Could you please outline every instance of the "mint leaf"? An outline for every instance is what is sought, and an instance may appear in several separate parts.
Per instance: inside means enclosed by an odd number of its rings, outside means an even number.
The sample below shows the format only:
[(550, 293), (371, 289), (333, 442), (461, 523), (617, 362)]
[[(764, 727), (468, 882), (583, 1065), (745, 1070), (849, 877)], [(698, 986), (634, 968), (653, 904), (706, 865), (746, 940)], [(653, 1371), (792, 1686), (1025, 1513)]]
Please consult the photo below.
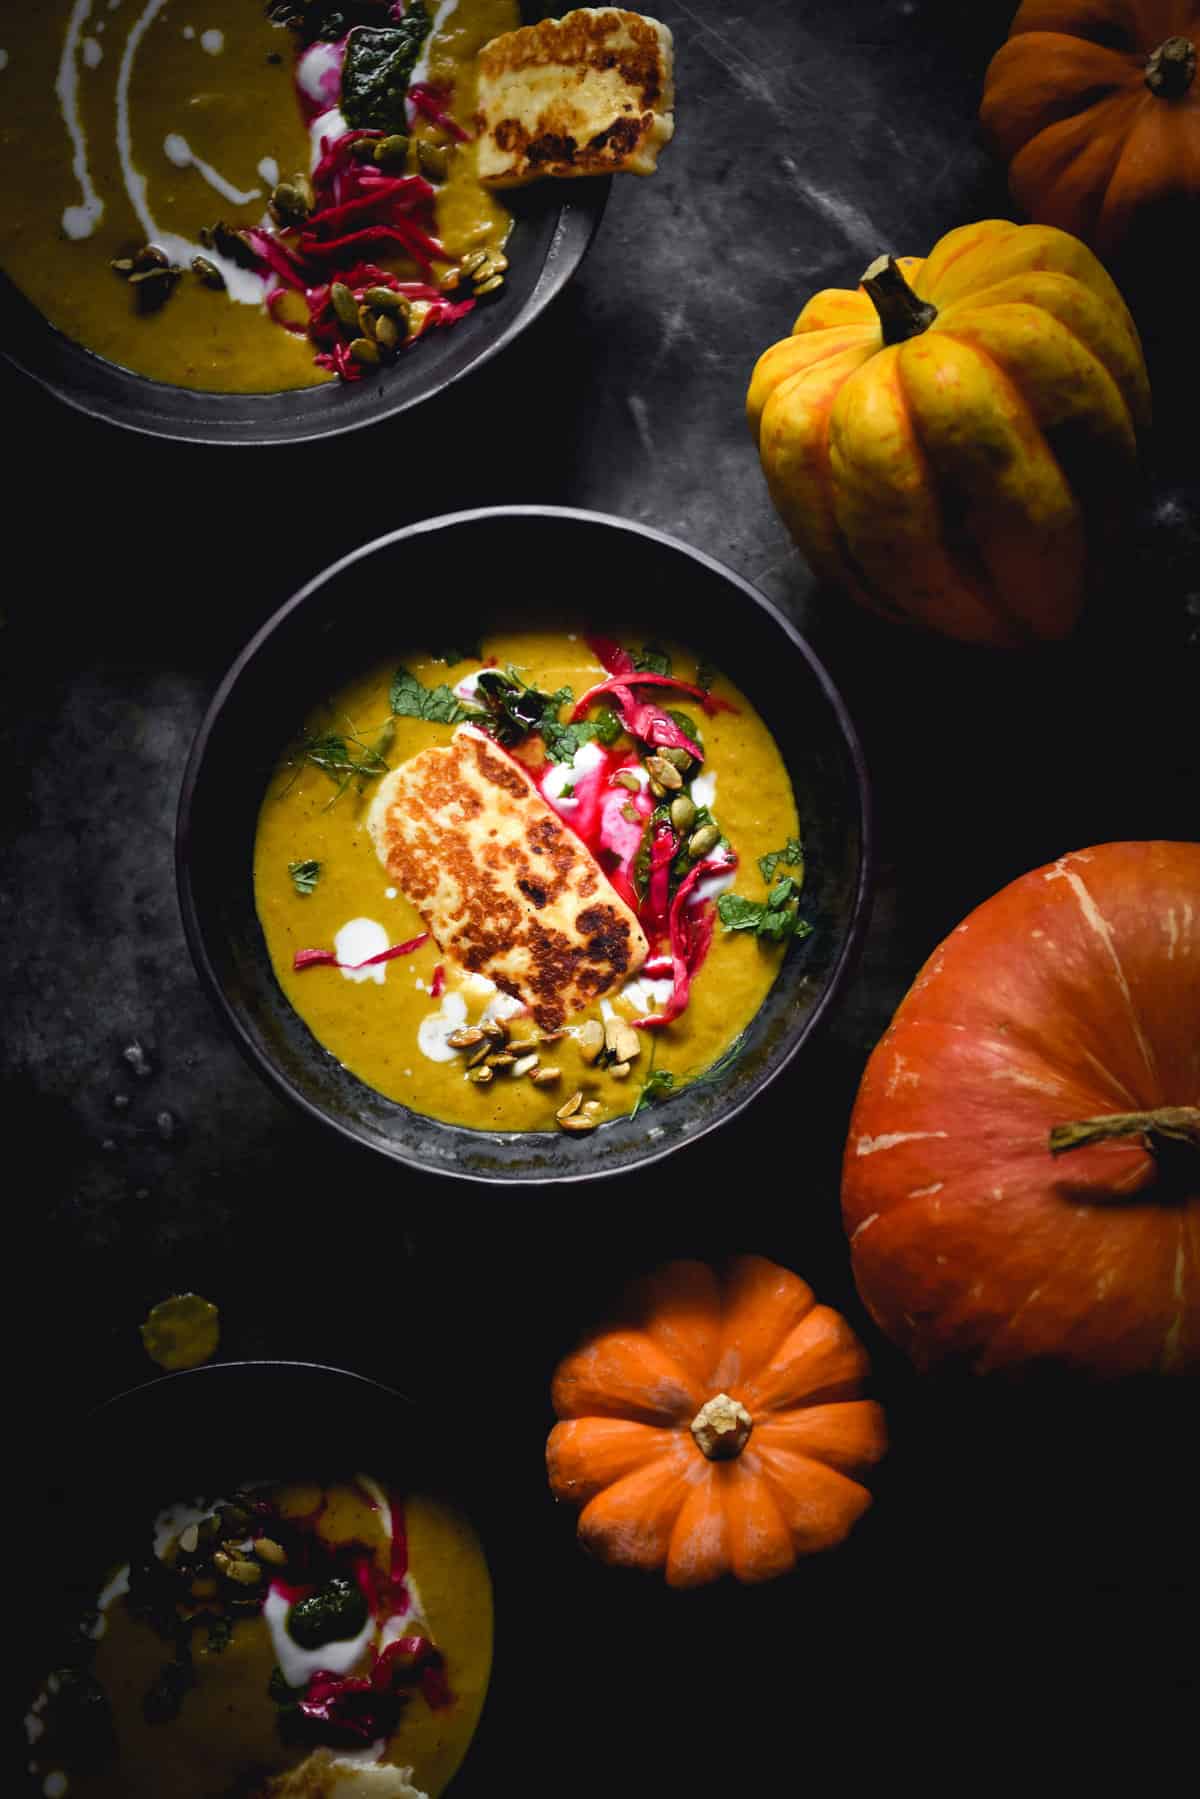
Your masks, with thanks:
[(405, 100), (412, 72), (433, 23), (421, 0), (413, 0), (400, 20), (385, 26), (356, 26), (349, 34), (342, 71), (340, 109), (350, 129), (370, 129), (393, 133), (407, 133)]
[(656, 643), (648, 643), (638, 652), (633, 653), (632, 659), (636, 670), (668, 676), (672, 673), (672, 661), (668, 652)]
[(799, 940), (811, 934), (812, 925), (799, 917), (797, 884), (787, 877), (773, 891), (766, 903), (753, 901), (739, 895), (727, 893), (718, 898), (718, 914), (726, 931), (745, 931), (777, 943), (793, 938)]
[(604, 746), (611, 746), (616, 742), (624, 728), (620, 717), (609, 707), (603, 706), (596, 711), (590, 723), (593, 734)]
[(306, 860), (289, 863), (288, 870), (293, 882), (296, 893), (301, 896), (310, 895), (314, 890), (321, 873), (321, 863), (315, 860)]
[(718, 913), (726, 931), (750, 931), (757, 932), (766, 909), (762, 904), (732, 893), (721, 894), (718, 900)]
[(412, 717), (432, 722), (455, 724), (480, 718), (480, 709), (462, 703), (448, 686), (442, 685), (427, 689), (407, 670), (400, 666), (393, 679), (389, 694), (389, 703), (394, 716)]
[(804, 855), (803, 846), (798, 838), (790, 837), (783, 849), (773, 851), (759, 858), (758, 863), (764, 881), (770, 884), (774, 879), (777, 868), (782, 865), (799, 870), (799, 882), (803, 883), (804, 869)]
[(567, 725), (560, 724), (549, 714), (542, 719), (540, 730), (549, 760), (569, 764), (580, 746), (598, 736), (597, 727), (588, 721)]

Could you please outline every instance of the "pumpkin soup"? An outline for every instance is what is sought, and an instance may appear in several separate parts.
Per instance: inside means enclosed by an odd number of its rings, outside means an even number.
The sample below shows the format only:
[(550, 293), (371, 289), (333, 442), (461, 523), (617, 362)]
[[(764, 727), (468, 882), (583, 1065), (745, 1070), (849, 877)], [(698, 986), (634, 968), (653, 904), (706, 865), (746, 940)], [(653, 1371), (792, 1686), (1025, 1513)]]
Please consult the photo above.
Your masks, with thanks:
[(141, 374), (188, 388), (230, 392), (276, 392), (340, 376), (353, 381), (503, 289), (509, 213), (477, 180), (472, 134), (477, 54), (487, 40), (520, 22), (518, 0), (356, 0), (336, 6), (313, 0), (55, 0), (39, 7), (4, 7), (2, 149), (7, 168), (21, 170), (0, 216), (0, 266), (56, 327), (96, 353)]
[(801, 912), (803, 854), (791, 781), (769, 730), (742, 693), (682, 647), (561, 630), (515, 630), (377, 667), (319, 706), (285, 752), (260, 808), (255, 851), (255, 899), (272, 965), (285, 995), (327, 1051), (370, 1086), (424, 1115), (477, 1129), (590, 1131), (605, 1119), (636, 1111), (702, 1075), (729, 1051), (764, 1001), (789, 945), (810, 932)]
[(286, 1794), (440, 1794), (463, 1758), (478, 1721), (491, 1668), (492, 1600), (485, 1560), (473, 1531), (457, 1512), (430, 1497), (392, 1493), (367, 1475), (324, 1483), (253, 1486), (214, 1504), (177, 1505), (162, 1511), (104, 1587), (81, 1629), (82, 1650), (49, 1677), (26, 1718), (32, 1772), (42, 1792), (91, 1799), (208, 1799), (219, 1792), (264, 1799)]

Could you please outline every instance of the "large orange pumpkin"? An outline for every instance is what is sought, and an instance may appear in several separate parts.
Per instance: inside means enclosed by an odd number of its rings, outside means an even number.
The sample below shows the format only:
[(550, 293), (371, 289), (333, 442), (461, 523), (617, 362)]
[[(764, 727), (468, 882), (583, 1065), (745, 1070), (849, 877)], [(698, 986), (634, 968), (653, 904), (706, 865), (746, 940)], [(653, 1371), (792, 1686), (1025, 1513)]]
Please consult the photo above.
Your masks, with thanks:
[(792, 534), (818, 572), (876, 611), (974, 643), (1013, 647), (1068, 634), (1082, 607), (1090, 550), (1124, 508), (1135, 470), (1138, 437), (1149, 419), (1149, 392), (1138, 334), (1109, 275), (1080, 241), (1052, 228), (990, 220), (951, 231), (926, 258), (878, 259), (857, 291), (825, 290), (807, 302), (790, 336), (763, 353), (752, 376), (746, 408), (773, 499)]
[(869, 1061), (854, 1111), (844, 1160), (843, 1207), (858, 1288), (877, 1323), (923, 1367), (951, 1361), (982, 1371), (1045, 1361), (1104, 1374), (1200, 1372), (1200, 843), (1115, 843), (1071, 854), (1016, 881), (979, 907), (933, 952)]
[(847, 1323), (792, 1272), (755, 1255), (734, 1259), (722, 1277), (701, 1262), (675, 1261), (648, 1278), (627, 1296), (621, 1321), (588, 1337), (555, 1371), (552, 1398), (559, 1419), (546, 1447), (550, 1482), (556, 1497), (582, 1506), (578, 1532), (585, 1546), (606, 1562), (664, 1573), (672, 1587), (698, 1586), (731, 1571), (742, 1582), (760, 1582), (790, 1570), (797, 1558), (840, 1543), (872, 1500), (857, 1478), (886, 1448), (880, 1406), (861, 1397), (868, 1357)]
[(985, 128), (1009, 163), (1012, 195), (1033, 219), (1075, 233), (1111, 262), (1127, 251), (1152, 256), (1161, 279), (1164, 253), (1171, 249), (1174, 269), (1180, 273), (1193, 249), (1200, 218), (1200, 82), (1196, 74), (1200, 45), (1200, 0), (1023, 0), (1006, 43), (996, 54), (987, 73), (981, 116)]

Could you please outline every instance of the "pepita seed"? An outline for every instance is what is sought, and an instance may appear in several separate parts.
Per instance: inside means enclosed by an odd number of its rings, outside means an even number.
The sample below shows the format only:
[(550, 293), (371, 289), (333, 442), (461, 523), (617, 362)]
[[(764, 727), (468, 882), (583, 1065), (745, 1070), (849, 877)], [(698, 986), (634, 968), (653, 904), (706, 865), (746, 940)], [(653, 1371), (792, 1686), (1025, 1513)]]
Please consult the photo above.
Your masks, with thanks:
[(641, 783), (631, 770), (625, 769), (617, 772), (612, 778), (612, 784), (622, 786), (632, 793), (640, 792)]
[(196, 1524), (192, 1524), (183, 1531), (179, 1539), (179, 1548), (184, 1554), (194, 1554), (199, 1544), (199, 1532)]
[(474, 292), (476, 297), (482, 297), (499, 289), (504, 283), (504, 275), (496, 273), (481, 282), (477, 281), (475, 285)]
[(533, 1070), (529, 1077), (533, 1085), (540, 1087), (556, 1083), (561, 1077), (561, 1070), (556, 1066), (539, 1066)]
[(153, 243), (149, 243), (136, 253), (134, 260), (135, 267), (139, 270), (148, 270), (154, 268), (166, 269), (170, 263), (169, 257), (161, 247)]
[(538, 1064), (538, 1057), (536, 1053), (531, 1055), (527, 1055), (515, 1060), (512, 1069), (512, 1078), (520, 1078), (532, 1074)]
[(469, 252), (462, 260), (460, 266), (462, 274), (473, 275), (489, 261), (489, 252), (483, 249), (479, 249)]
[(447, 148), (424, 139), (418, 139), (416, 146), (416, 158), (418, 170), (427, 180), (439, 182), (446, 181), (449, 171), (449, 152)]
[(577, 1090), (566, 1103), (555, 1112), (556, 1119), (561, 1123), (565, 1123), (578, 1112), (583, 1102), (583, 1095), (581, 1090)]
[(124, 257), (112, 260), (109, 267), (114, 271), (123, 276), (131, 275), (134, 271), (135, 265), (133, 258)]
[(716, 825), (708, 824), (693, 833), (688, 842), (687, 848), (689, 856), (695, 861), (712, 852), (720, 840), (720, 830)]
[(639, 1034), (632, 1027), (622, 1022), (614, 1046), (615, 1053), (619, 1061), (626, 1064), (636, 1060), (640, 1053), (641, 1041)]
[(369, 161), (374, 159), (377, 145), (381, 140), (372, 137), (357, 139), (351, 147), (351, 154), (357, 161)]
[(467, 1078), (475, 1085), (485, 1085), (491, 1082), (494, 1077), (493, 1068), (484, 1065), (470, 1069)]
[(565, 1029), (539, 1031), (538, 1041), (543, 1045), (559, 1042), (567, 1035)]
[(249, 1586), (258, 1584), (263, 1579), (263, 1568), (256, 1562), (242, 1558), (230, 1559), (226, 1572), (227, 1578), (240, 1585)]
[(380, 356), (377, 345), (370, 338), (360, 337), (352, 341), (349, 347), (349, 353), (354, 360), (366, 366), (379, 364)]
[(467, 1064), (468, 1069), (472, 1069), (484, 1062), (493, 1051), (493, 1042), (484, 1038), (477, 1049), (468, 1057)]
[(599, 1121), (598, 1117), (581, 1113), (577, 1113), (565, 1118), (559, 1117), (558, 1121), (561, 1129), (571, 1134), (582, 1134), (595, 1129)]
[(697, 815), (697, 810), (693, 801), (685, 794), (680, 794), (672, 800), (670, 810), (671, 824), (681, 833), (689, 831), (694, 823)]
[(178, 269), (156, 265), (148, 268), (139, 270), (129, 277), (130, 285), (148, 284), (153, 285), (173, 283), (180, 273)]
[(595, 1100), (586, 1101), (581, 1109), (584, 1116), (594, 1119), (598, 1119), (602, 1114), (603, 1109), (600, 1103)]
[(630, 803), (625, 803), (621, 808), (621, 815), (624, 821), (632, 825), (636, 825), (640, 820), (640, 816), (635, 807)]
[(484, 1033), (477, 1025), (458, 1029), (449, 1035), (446, 1040), (449, 1047), (457, 1049), (463, 1049), (473, 1047), (483, 1041)]
[(370, 151), (375, 162), (381, 166), (389, 168), (396, 168), (406, 165), (409, 151), (409, 138), (402, 134), (393, 134), (375, 141)]
[(654, 755), (647, 760), (646, 766), (652, 780), (669, 790), (676, 791), (682, 787), (682, 776), (678, 768), (658, 755)]
[(374, 327), (376, 340), (385, 350), (395, 351), (402, 340), (402, 334), (394, 318), (387, 313), (376, 315)]
[(191, 269), (206, 286), (216, 290), (223, 290), (226, 286), (225, 278), (219, 268), (209, 258), (198, 255), (191, 260)]
[(405, 296), (387, 287), (376, 285), (367, 288), (364, 293), (364, 301), (377, 311), (385, 312), (397, 316), (406, 315), (408, 307), (408, 302)]
[(488, 1055), (486, 1059), (487, 1065), (494, 1069), (504, 1069), (513, 1067), (517, 1060), (516, 1056), (505, 1050)]
[(627, 1062), (617, 1062), (612, 1065), (609, 1070), (610, 1075), (614, 1078), (620, 1080), (626, 1079), (629, 1075), (631, 1071), (631, 1065)]
[(667, 790), (663, 784), (652, 778), (651, 779), (648, 786), (651, 793), (656, 799), (663, 800), (667, 798)]
[(657, 752), (661, 759), (670, 763), (682, 772), (686, 772), (692, 762), (692, 758), (686, 750), (678, 747), (662, 747)]
[(217, 1551), (214, 1555), (213, 1562), (219, 1573), (227, 1576), (232, 1563), (230, 1556), (223, 1551)]
[(362, 336), (374, 342), (376, 337), (376, 321), (374, 313), (364, 305), (360, 304), (357, 309), (357, 318), (358, 326)]
[(288, 1560), (286, 1550), (276, 1541), (265, 1536), (256, 1539), (254, 1546), (255, 1552), (259, 1559), (273, 1566), (284, 1566)]
[(586, 1062), (594, 1063), (604, 1047), (606, 1033), (598, 1020), (589, 1020), (581, 1028), (578, 1039), (580, 1054)]
[(304, 223), (312, 208), (302, 189), (294, 182), (281, 182), (273, 189), (269, 203), (271, 212), (278, 222), (286, 226)]
[(495, 1042), (506, 1042), (509, 1035), (508, 1027), (502, 1020), (494, 1018), (481, 1022), (481, 1028), (485, 1036)]
[(337, 318), (342, 325), (357, 332), (358, 328), (358, 304), (350, 288), (343, 282), (333, 282), (330, 291), (330, 300)]
[(460, 271), (456, 268), (451, 268), (442, 275), (438, 281), (439, 290), (444, 293), (455, 291), (460, 286), (462, 277)]
[(508, 1045), (509, 1050), (516, 1055), (523, 1055), (536, 1050), (539, 1046), (539, 1038), (511, 1039)]

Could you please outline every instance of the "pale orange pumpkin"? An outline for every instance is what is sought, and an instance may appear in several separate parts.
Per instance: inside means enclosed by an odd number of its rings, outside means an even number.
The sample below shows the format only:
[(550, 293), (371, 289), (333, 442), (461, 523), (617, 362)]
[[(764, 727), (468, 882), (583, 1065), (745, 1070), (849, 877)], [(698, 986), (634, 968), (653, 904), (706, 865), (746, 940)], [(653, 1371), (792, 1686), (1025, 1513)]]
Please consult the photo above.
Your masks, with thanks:
[(586, 1547), (606, 1562), (646, 1570), (663, 1569), (670, 1586), (698, 1586), (730, 1572), (743, 1582), (760, 1582), (789, 1571), (799, 1557), (840, 1544), (872, 1500), (857, 1477), (878, 1460), (887, 1446), (882, 1409), (860, 1395), (869, 1369), (867, 1353), (841, 1315), (816, 1301), (811, 1288), (795, 1274), (759, 1256), (742, 1256), (720, 1274), (698, 1261), (675, 1261), (639, 1283), (627, 1296), (620, 1322), (591, 1334), (556, 1370), (551, 1397), (559, 1419), (546, 1448), (551, 1487), (557, 1498), (582, 1506), (578, 1534)]

